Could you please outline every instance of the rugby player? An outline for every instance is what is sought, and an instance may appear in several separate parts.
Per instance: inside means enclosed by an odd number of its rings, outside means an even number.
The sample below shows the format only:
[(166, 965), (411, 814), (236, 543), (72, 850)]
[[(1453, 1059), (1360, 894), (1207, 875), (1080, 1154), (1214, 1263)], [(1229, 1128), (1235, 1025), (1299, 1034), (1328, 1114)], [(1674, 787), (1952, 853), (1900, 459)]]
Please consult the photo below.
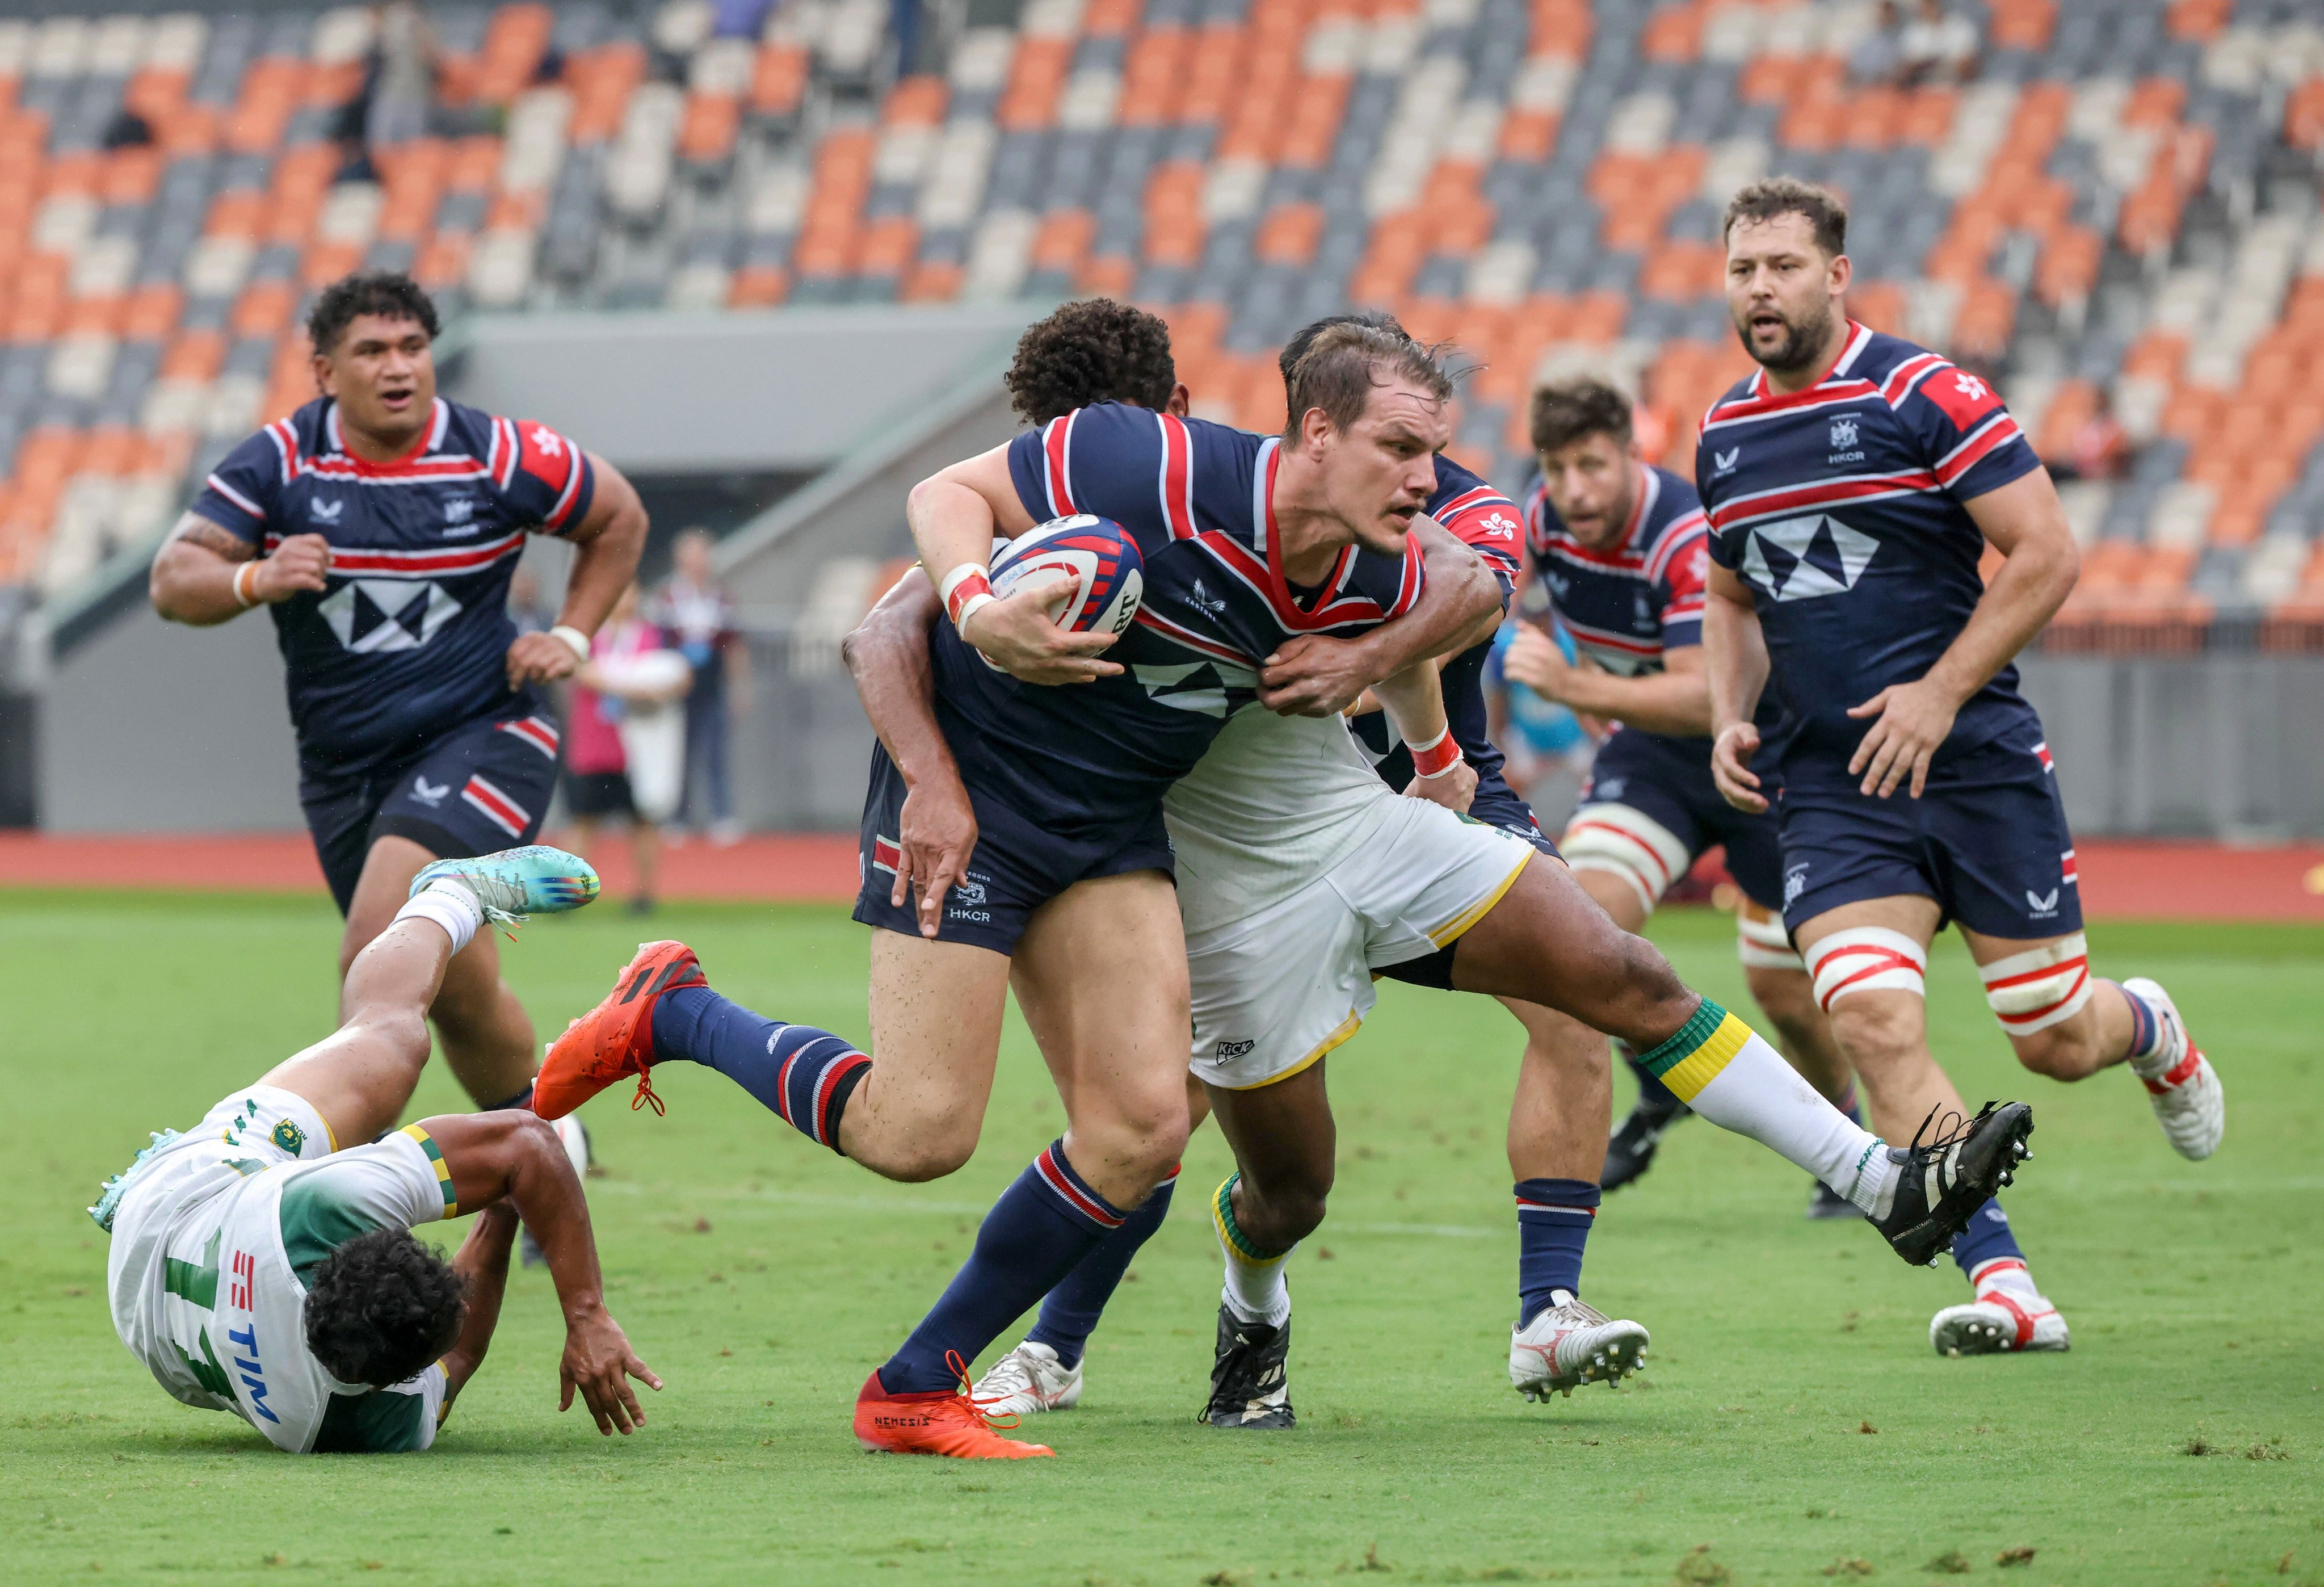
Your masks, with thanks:
[[(1626, 930), (1638, 931), (1665, 892), (1709, 847), (1724, 845), (1727, 867), (1744, 898), (1737, 918), (1746, 982), (1793, 1065), (1842, 1112), (1861, 1121), (1850, 1073), (1815, 1002), (1812, 985), (1780, 923), (1781, 862), (1775, 818), (1737, 811), (1723, 800), (1710, 777), (1710, 702), (1700, 647), (1708, 531), (1692, 483), (1640, 458), (1628, 398), (1606, 383), (1583, 376), (1539, 388), (1532, 398), (1531, 437), (1540, 471), (1525, 504), (1529, 581), (1591, 665), (1573, 665), (1542, 630), (1522, 624), (1504, 664), (1508, 676), (1572, 709), (1613, 723), (1559, 844), (1582, 888)], [(1617, 1189), (1646, 1170), (1663, 1130), (1686, 1111), (1666, 1087), (1641, 1069), (1637, 1103), (1609, 1143), (1602, 1187)], [(1818, 1180), (1809, 1203), (1809, 1216), (1854, 1216), (1854, 1209)]]
[[(1603, 1038), (1553, 1010), (1504, 999), (1528, 1031), (1508, 1139), (1520, 1234), (1518, 1335), (1536, 1334), (1511, 1354), (1519, 1388), (1545, 1394), (1560, 1342), (1585, 1377), (1597, 1376), (1596, 1354), (1610, 1344), (1609, 1363), (1627, 1363), (1634, 1324), (1616, 1324), (1577, 1304), (1582, 1251), (1594, 1209), (1609, 1099)], [(1189, 400), (1170, 360), (1167, 328), (1156, 317), (1102, 299), (1069, 305), (1027, 332), (1008, 379), (1019, 413), (1040, 427), (1081, 407), (1119, 399), (1184, 417)], [(1028, 1338), (988, 1369), (975, 1392), (996, 1414), (1021, 1414), (1069, 1407), (1080, 1399), (1086, 1340), (1137, 1250), (1166, 1217), (1171, 1187), (1167, 1184), (1049, 1294)], [(1445, 660), (1441, 679), (1452, 738), (1477, 779), (1466, 813), (1554, 854), (1525, 804), (1500, 775), (1501, 758), (1486, 731), (1481, 675), (1498, 611), (1481, 624), (1485, 638)], [(1425, 514), (1476, 550), (1508, 596), (1517, 570), (1517, 508), (1488, 484), (1440, 452)], [(1377, 707), (1351, 718), (1360, 747), (1392, 789), (1425, 791), (1433, 780), (1416, 780), (1411, 752)], [(1286, 1320), (1237, 1316), (1233, 1338), (1222, 1334), (1237, 1379), (1268, 1371), (1270, 1360), (1287, 1349)], [(1287, 1383), (1270, 1378), (1254, 1414), (1250, 1392), (1231, 1392), (1217, 1412), (1232, 1426), (1291, 1426)], [(1324, 328), (1349, 323), (1404, 336), (1394, 318), (1375, 311), (1333, 316), (1307, 326), (1285, 346), (1278, 361), (1288, 390), (1292, 370)], [(1266, 676), (1285, 684), (1296, 668), (1312, 688), (1331, 687), (1332, 646), (1310, 645), (1275, 659)], [(1278, 836), (1246, 810), (1236, 867), (1263, 875)], [(1190, 1072), (1189, 1117), (1197, 1125), (1209, 1112), (1206, 1091)], [(1380, 974), (1402, 978), (1430, 964), (1425, 958), (1381, 966)], [(1194, 828), (1185, 841), (1203, 842), (1198, 818), (1176, 813), (1176, 826)], [(1335, 699), (1301, 701), (1308, 715), (1328, 713)], [(1276, 880), (1296, 885), (1305, 877), (1285, 868)], [(1181, 888), (1182, 907), (1201, 894), (1192, 885)], [(1366, 796), (1354, 834), (1377, 799)], [(1306, 821), (1304, 798), (1289, 801)]]
[[(1648, 944), (1616, 928), (1558, 866), (1534, 865), (1535, 848), (1513, 835), (1393, 794), (1368, 768), (1327, 701), (1323, 717), (1244, 711), (1231, 718), (1203, 761), (1166, 797), (1194, 988), (1194, 1063), (1240, 1166), (1212, 1200), (1227, 1269), (1208, 1420), (1218, 1426), (1288, 1426), (1286, 1256), (1321, 1222), (1335, 1162), (1323, 1061), (1370, 1010), (1374, 968), (1418, 960), (1413, 980), (1537, 1002), (1642, 1043), (1646, 1063), (1712, 1121), (1761, 1140), (1846, 1192), (1909, 1260), (1928, 1260), (2016, 1162), (2031, 1120), (2022, 1103), (1986, 1112), (1907, 1150), (1892, 1150), (1835, 1112), (1737, 1019), (1683, 988)], [(1343, 322), (1320, 331), (1292, 371), (1284, 454), (1387, 420), (1425, 445), (1404, 477), (1406, 500), (1434, 491), (1452, 384), (1429, 355), (1397, 329)], [(1028, 513), (1063, 497), (1110, 517), (1167, 516), (1178, 498), (1153, 490), (1170, 472), (1173, 419), (1100, 406), (1071, 414), (1014, 441)], [(1637, 1324), (1609, 1322), (1562, 1291), (1511, 1346), (1512, 1381), (1543, 1392), (1629, 1370), (1646, 1338)], [(865, 695), (876, 725), (888, 737), (930, 730), (941, 702), (922, 690)], [(1327, 599), (1335, 584), (1330, 563), (1282, 549), (1262, 567), (1287, 605), (1304, 587)], [(1449, 731), (1414, 742), (1417, 785), (1436, 773)], [(1144, 454), (1110, 437), (1108, 426), (1158, 439)], [(1603, 1152), (1603, 1077), (1588, 1149)], [(890, 670), (915, 680), (926, 671), (908, 652)], [(1591, 1208), (1549, 1206), (1571, 1213), (1584, 1231)], [(1578, 1237), (1556, 1259), (1581, 1258)]]
[[(415, 874), (433, 860), (476, 855), (532, 840), (551, 800), (559, 732), (540, 686), (571, 674), (636, 567), (648, 520), (634, 491), (617, 470), (544, 425), (502, 419), (438, 397), (431, 347), (439, 325), (431, 300), (405, 275), (369, 272), (343, 279), (320, 293), (308, 320), (318, 398), (239, 444), (214, 471), (155, 558), (150, 589), (156, 610), (170, 621), (214, 626), (265, 605), (276, 628), (300, 756), (300, 798), (323, 872), (346, 922), (340, 950), (341, 976), (400, 907)], [(523, 1106), (539, 1052), (530, 1018), (500, 975), (496, 946), (484, 935), (452, 964), (429, 1010), (451, 1072), (481, 1107)], [(509, 586), (529, 533), (553, 534), (576, 545), (570, 582), (557, 627), (520, 636), (507, 612)]]
[[(535, 1104), (556, 1118), (620, 1077), (678, 1058), (718, 1067), (810, 1138), (890, 1178), (921, 1180), (953, 1171), (973, 1149), (990, 1089), (1004, 1001), (1011, 984), (1056, 1078), (1070, 1125), (995, 1204), (962, 1272), (899, 1352), (867, 1379), (855, 1408), (855, 1435), (872, 1449), (1010, 1459), (1051, 1452), (998, 1435), (965, 1394), (966, 1364), (1173, 1175), (1185, 1138), (1188, 982), (1160, 798), (1257, 688), (1257, 663), (1298, 633), (1360, 634), (1388, 623), (1370, 678), (1416, 743), (1442, 738), (1445, 725), (1432, 658), (1499, 604), (1496, 586), (1467, 549), (1430, 525), (1407, 532), (1430, 478), (1428, 438), (1400, 412), (1323, 426), (1299, 447), (1131, 408), (1084, 409), (1049, 452), (1039, 431), (945, 469), (915, 489), (908, 513), (926, 567), (951, 612), (908, 674), (855, 672), (880, 734), (861, 835), (864, 883), (855, 913), (872, 931), (870, 1056), (826, 1031), (764, 1019), (707, 991), (694, 955), (680, 943), (647, 944), (604, 1002), (554, 1044)], [(994, 599), (982, 562), (994, 540), (1074, 511), (1088, 490), (1139, 541), (1146, 582), (1137, 622), (1120, 640), (1059, 630), (1046, 608), (1067, 586), (1050, 579)], [(1320, 598), (1296, 599), (1285, 570), (1314, 563), (1330, 580)]]
[[(494, 1330), (520, 1218), (540, 1240), (566, 1316), (560, 1411), (578, 1390), (602, 1433), (630, 1433), (646, 1421), (627, 1378), (661, 1387), (605, 1310), (587, 1209), (573, 1165), (552, 1128), (523, 1110), (431, 1118), (395, 1130), (430, 1050), (427, 1014), (450, 966), (484, 925), (577, 908), (596, 895), (598, 880), (583, 861), (550, 848), (531, 848), (432, 863), (414, 878), (410, 896), (349, 966), (340, 1029), (217, 1103), (189, 1132), (161, 1131), (88, 1211), (112, 1236), (107, 1289), (116, 1333), (175, 1399), (241, 1416), (277, 1447), (296, 1453), (426, 1450), (455, 1399), (482, 1363)], [(414, 1237), (415, 1225), (482, 1213), (449, 1263)]]
[[(1698, 444), (1697, 483), (1710, 519), (1711, 564), (1703, 642), (1716, 737), (1711, 767), (1722, 795), (1740, 810), (1778, 812), (1783, 853), (1784, 920), (1879, 1127), (1962, 1106), (1926, 1041), (1923, 977), (1928, 943), (1949, 920), (1959, 927), (2017, 1057), (2030, 1070), (2070, 1082), (2127, 1061), (2174, 1149), (2193, 1159), (2214, 1152), (2225, 1125), (2220, 1084), (2164, 990), (2152, 980), (2104, 981), (2089, 973), (2070, 835), (2040, 719), (2018, 693), (2013, 659), (2053, 614), (2077, 578), (2078, 553), (2051, 480), (1990, 383), (1924, 349), (1849, 321), (1842, 306), (1851, 278), (1844, 206), (1822, 189), (1778, 178), (1744, 188), (1725, 212), (1728, 304), (1739, 337), (1760, 368), (1708, 411)], [(1953, 1248), (1974, 1296), (1932, 1320), (1932, 1340), (1943, 1353), (2066, 1349), (2067, 1324), (2041, 1295), (1997, 1206), (1987, 1206)], [(1754, 723), (1759, 698), (1771, 681), (1785, 710), (1772, 737)], [(1990, 583), (1979, 580), (1979, 559), (1988, 543), (2002, 558)]]

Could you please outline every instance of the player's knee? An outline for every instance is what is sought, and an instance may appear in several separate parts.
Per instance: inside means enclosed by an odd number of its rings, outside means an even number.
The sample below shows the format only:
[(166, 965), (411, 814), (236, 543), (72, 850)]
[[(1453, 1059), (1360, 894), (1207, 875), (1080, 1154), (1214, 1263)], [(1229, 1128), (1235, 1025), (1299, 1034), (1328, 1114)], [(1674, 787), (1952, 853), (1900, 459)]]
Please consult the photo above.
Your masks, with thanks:
[(2079, 932), (1979, 966), (1988, 1004), (2010, 1038), (2022, 1064), (2035, 1073), (2070, 1081), (2098, 1067), (2097, 1020), (2088, 1013), (2094, 988), (2088, 973), (2086, 938)]
[(859, 1162), (888, 1179), (903, 1183), (924, 1183), (949, 1176), (966, 1165), (973, 1152), (974, 1139), (939, 1136), (918, 1139), (858, 1158)]
[(2053, 1026), (2029, 1035), (2013, 1035), (2012, 1043), (2021, 1064), (2030, 1071), (2054, 1079), (2068, 1081), (2082, 1078), (2099, 1066), (2095, 1021), (2078, 1020)]
[(1746, 967), (1746, 984), (1754, 1001), (1768, 1020), (1785, 1038), (1796, 1043), (1812, 1035), (1821, 1016), (1815, 1001), (1812, 980), (1798, 967), (1787, 970), (1764, 967)]
[(1244, 1173), (1236, 1208), (1237, 1222), (1262, 1250), (1282, 1250), (1312, 1233), (1323, 1223), (1333, 1176), (1329, 1163), (1297, 1166), (1268, 1176), (1264, 1182), (1256, 1182), (1249, 1172)]

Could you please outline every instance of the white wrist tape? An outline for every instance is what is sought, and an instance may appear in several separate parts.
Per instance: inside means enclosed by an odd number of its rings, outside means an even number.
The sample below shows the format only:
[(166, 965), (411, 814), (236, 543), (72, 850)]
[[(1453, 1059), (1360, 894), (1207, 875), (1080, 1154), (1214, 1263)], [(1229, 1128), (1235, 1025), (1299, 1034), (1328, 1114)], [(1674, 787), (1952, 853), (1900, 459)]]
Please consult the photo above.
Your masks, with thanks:
[(1692, 861), (1686, 846), (1665, 826), (1633, 807), (1613, 803), (1590, 803), (1578, 807), (1558, 842), (1559, 850), (1574, 872), (1595, 871), (1617, 876), (1634, 890), (1643, 909), (1650, 914), (1671, 884), (1686, 872)]
[(1792, 946), (1780, 915), (1767, 919), (1755, 918), (1738, 909), (1737, 916), (1739, 961), (1748, 967), (1804, 970), (1804, 960)]
[(1818, 1002), (1828, 1013), (1837, 999), (1868, 991), (1894, 990), (1925, 998), (1925, 948), (1908, 936), (1883, 927), (1859, 927), (1834, 932), (1803, 949)]
[(1988, 1002), (2006, 1031), (2012, 1036), (2030, 1035), (2070, 1019), (2088, 1003), (2092, 994), (2084, 934), (2079, 933), (1979, 967)]
[(550, 628), (548, 632), (563, 642), (575, 652), (576, 660), (585, 663), (590, 660), (592, 645), (590, 638), (576, 628), (567, 624), (558, 624)]
[(253, 592), (259, 564), (255, 558), (243, 563), (238, 567), (232, 581), (232, 590), (242, 609), (247, 610), (257, 603)]

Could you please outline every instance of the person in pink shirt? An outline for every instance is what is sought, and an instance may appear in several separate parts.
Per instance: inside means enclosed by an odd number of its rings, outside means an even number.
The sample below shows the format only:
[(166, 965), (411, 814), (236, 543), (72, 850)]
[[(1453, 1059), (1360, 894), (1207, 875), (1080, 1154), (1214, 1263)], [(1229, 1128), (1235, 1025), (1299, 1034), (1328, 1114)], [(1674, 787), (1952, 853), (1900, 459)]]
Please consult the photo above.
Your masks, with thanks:
[(592, 659), (574, 675), (566, 724), (564, 788), (573, 828), (571, 846), (586, 857), (596, 843), (600, 824), (611, 818), (627, 823), (636, 872), (631, 912), (650, 913), (655, 898), (661, 822), (668, 818), (684, 753), (683, 718), (677, 706), (691, 687), (692, 670), (659, 629), (638, 617), (638, 590), (633, 584), (624, 592), (593, 642)]

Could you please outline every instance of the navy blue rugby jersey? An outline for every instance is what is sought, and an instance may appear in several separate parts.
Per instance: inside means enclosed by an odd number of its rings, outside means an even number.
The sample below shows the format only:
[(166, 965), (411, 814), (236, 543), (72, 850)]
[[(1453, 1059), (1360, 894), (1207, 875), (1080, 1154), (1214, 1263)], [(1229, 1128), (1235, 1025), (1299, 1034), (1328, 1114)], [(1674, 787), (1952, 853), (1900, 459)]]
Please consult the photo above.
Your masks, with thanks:
[(932, 646), (938, 718), (967, 782), (1053, 829), (1080, 832), (1120, 826), (1151, 811), (1170, 784), (1192, 769), (1233, 711), (1255, 700), (1259, 666), (1283, 641), (1307, 632), (1350, 638), (1410, 610), (1423, 593), (1422, 558), (1416, 542), (1400, 558), (1345, 548), (1320, 586), (1301, 589), (1286, 579), (1272, 503), (1279, 454), (1277, 438), (1120, 404), (1081, 409), (1016, 438), (1008, 453), (1013, 480), (1024, 507), (1037, 521), (1086, 512), (1119, 521), (1139, 545), (1145, 589), (1136, 622), (1105, 654), (1126, 671), (1088, 685), (1049, 687), (1023, 683), (988, 667), (947, 622), (938, 623)]
[(1693, 487), (1676, 475), (1642, 464), (1628, 524), (1618, 543), (1600, 550), (1585, 546), (1569, 531), (1548, 500), (1545, 484), (1537, 475), (1526, 491), (1525, 512), (1527, 557), (1554, 612), (1583, 653), (1610, 674), (1633, 677), (1661, 672), (1665, 650), (1700, 644), (1705, 597), (1707, 521)]
[[(1990, 384), (1930, 351), (1850, 322), (1845, 350), (1818, 383), (1789, 395), (1770, 393), (1762, 370), (1734, 387), (1707, 412), (1696, 456), (1697, 482), (1710, 517), (1711, 556), (1752, 590), (1771, 660), (1771, 682), (1787, 710), (1782, 752), (1785, 770), (1846, 761), (1870, 724), (1845, 714), (1886, 687), (1921, 679), (1961, 632), (1984, 589), (1978, 567), (1986, 542), (1963, 504), (2039, 468), (2039, 459)], [(1971, 750), (2035, 719), (2007, 665), (1962, 707), (1939, 760)]]
[(359, 771), (401, 758), (443, 734), (521, 700), (506, 681), (505, 655), (517, 632), (507, 613), (508, 586), (528, 531), (566, 532), (584, 521), (595, 492), (594, 468), (573, 442), (542, 425), (509, 420), (438, 398), (430, 429), (406, 456), (386, 464), (369, 463), (346, 449), (335, 401), (318, 398), (239, 444), (208, 478), (191, 510), (270, 554), (287, 536), (317, 532), (332, 547), (325, 592), (301, 592), (271, 608), (284, 660), (290, 708), (304, 766), (312, 774)]
[[(1437, 484), (1425, 509), (1428, 515), (1477, 551), (1499, 581), (1506, 607), (1519, 571), (1523, 517), (1515, 503), (1473, 472), (1440, 454), (1435, 459)], [(1493, 642), (1489, 637), (1446, 661), (1440, 677), (1451, 734), (1478, 777), (1477, 797), (1481, 800), (1508, 788), (1502, 774), (1504, 757), (1489, 738), (1482, 678)], [(1386, 782), (1400, 790), (1414, 775), (1410, 751), (1396, 734), (1385, 710), (1352, 718), (1351, 725)]]

